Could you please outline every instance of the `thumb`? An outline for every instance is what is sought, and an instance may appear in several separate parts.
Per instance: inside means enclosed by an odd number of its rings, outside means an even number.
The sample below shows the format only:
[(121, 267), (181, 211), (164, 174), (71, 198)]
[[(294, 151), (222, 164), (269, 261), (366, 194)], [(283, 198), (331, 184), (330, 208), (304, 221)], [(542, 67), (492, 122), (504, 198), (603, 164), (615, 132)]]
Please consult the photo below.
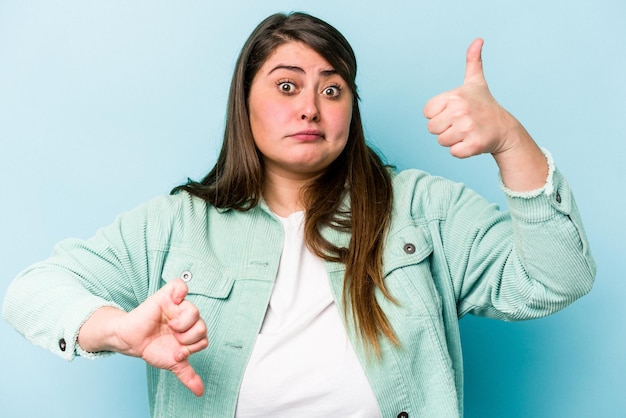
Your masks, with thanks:
[(195, 371), (186, 359), (185, 361), (175, 364), (177, 365), (171, 369), (172, 373), (190, 390), (197, 396), (200, 397), (204, 392), (204, 384), (201, 378)]
[(161, 308), (168, 316), (173, 313), (172, 309), (176, 309), (176, 307), (182, 303), (187, 294), (188, 290), (186, 283), (181, 279), (177, 279), (168, 283), (160, 289), (157, 292), (154, 296), (157, 302), (161, 307)]
[(466, 56), (466, 67), (464, 84), (473, 83), (481, 83), (485, 82), (482, 61), (482, 49), (484, 42), (482, 38), (477, 38), (469, 45)]
[(178, 306), (185, 298), (187, 296), (188, 290), (187, 284), (180, 278), (175, 280), (171, 283), (172, 287), (171, 294), (171, 300)]

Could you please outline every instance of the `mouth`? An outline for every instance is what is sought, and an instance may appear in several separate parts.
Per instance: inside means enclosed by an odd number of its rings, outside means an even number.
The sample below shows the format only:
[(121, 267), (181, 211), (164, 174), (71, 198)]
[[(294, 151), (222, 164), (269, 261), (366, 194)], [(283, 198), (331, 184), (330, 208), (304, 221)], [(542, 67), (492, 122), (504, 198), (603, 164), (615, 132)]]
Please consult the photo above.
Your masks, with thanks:
[(317, 140), (322, 139), (325, 137), (323, 133), (321, 131), (317, 130), (303, 130), (305, 131), (300, 131), (293, 134), (289, 135), (290, 137), (300, 141), (306, 142), (307, 141), (313, 141)]

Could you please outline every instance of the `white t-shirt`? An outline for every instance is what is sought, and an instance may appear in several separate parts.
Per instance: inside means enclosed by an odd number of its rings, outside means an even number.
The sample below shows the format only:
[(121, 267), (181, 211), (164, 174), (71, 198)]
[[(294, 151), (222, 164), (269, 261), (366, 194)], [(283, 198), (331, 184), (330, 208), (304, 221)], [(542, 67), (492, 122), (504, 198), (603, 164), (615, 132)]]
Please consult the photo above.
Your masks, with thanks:
[(301, 418), (335, 416), (361, 418), (379, 418), (381, 414), (374, 395), (346, 333), (342, 316), (334, 302), (323, 260), (311, 253), (304, 243), (303, 232), (304, 212), (297, 212), (286, 218), (280, 218), (285, 231), (285, 239), (277, 277), (267, 312), (246, 370), (240, 390), (236, 414), (236, 418), (259, 417), (296, 417)]

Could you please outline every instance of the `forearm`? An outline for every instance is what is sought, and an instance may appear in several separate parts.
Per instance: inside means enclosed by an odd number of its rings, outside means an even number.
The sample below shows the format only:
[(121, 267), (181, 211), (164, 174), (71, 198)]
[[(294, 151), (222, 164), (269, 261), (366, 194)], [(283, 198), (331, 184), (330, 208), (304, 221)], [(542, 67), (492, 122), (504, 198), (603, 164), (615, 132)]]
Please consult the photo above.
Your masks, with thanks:
[(561, 309), (590, 291), (595, 277), (595, 265), (576, 205), (563, 177), (556, 171), (553, 175), (554, 192), (548, 195), (543, 193), (532, 199), (509, 197), (508, 202), (513, 218), (513, 229), (515, 233), (515, 250), (507, 264), (500, 284), (501, 288), (492, 292), (492, 300), (502, 299), (500, 295), (507, 294), (518, 294), (515, 299), (518, 304), (516, 319), (532, 318), (553, 313)]
[[(471, 241), (477, 234), (469, 231), (470, 244), (466, 244), (464, 248), (471, 248), (471, 253), (450, 253), (451, 271), (457, 271), (461, 282), (455, 287), (459, 289), (459, 311), (461, 315), (469, 312), (490, 317), (513, 320), (541, 317), (557, 311), (588, 292), (593, 284), (596, 268), (575, 202), (566, 181), (556, 168), (544, 192), (530, 195), (506, 194), (511, 220), (504, 216), (492, 218), (483, 215), (483, 221), (476, 225), (476, 230), (483, 231), (480, 242)], [(462, 211), (456, 210), (450, 224), (468, 224), (472, 221), (460, 215)], [(459, 230), (446, 231), (451, 240), (459, 235)], [(456, 260), (463, 260), (455, 269)]]
[(83, 287), (77, 278), (63, 270), (44, 263), (25, 271), (13, 281), (7, 290), (3, 307), (3, 316), (6, 321), (30, 341), (58, 355), (67, 360), (72, 360), (76, 354), (84, 355), (76, 347), (77, 336), (81, 326), (95, 311), (104, 306), (118, 306), (114, 303), (93, 294)]

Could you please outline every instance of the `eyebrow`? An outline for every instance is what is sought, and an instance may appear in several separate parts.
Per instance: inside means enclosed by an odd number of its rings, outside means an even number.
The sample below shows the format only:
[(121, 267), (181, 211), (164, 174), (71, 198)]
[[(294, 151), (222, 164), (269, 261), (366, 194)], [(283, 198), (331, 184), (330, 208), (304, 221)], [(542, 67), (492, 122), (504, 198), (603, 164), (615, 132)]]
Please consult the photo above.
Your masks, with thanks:
[[(305, 72), (302, 68), (297, 66), (283, 65), (279, 65), (275, 67), (267, 74), (270, 74), (277, 70), (284, 69), (289, 71), (293, 71), (298, 73), (305, 74)], [(329, 70), (324, 70), (319, 73), (324, 77), (328, 77), (332, 75), (337, 74), (337, 71), (333, 69)]]

